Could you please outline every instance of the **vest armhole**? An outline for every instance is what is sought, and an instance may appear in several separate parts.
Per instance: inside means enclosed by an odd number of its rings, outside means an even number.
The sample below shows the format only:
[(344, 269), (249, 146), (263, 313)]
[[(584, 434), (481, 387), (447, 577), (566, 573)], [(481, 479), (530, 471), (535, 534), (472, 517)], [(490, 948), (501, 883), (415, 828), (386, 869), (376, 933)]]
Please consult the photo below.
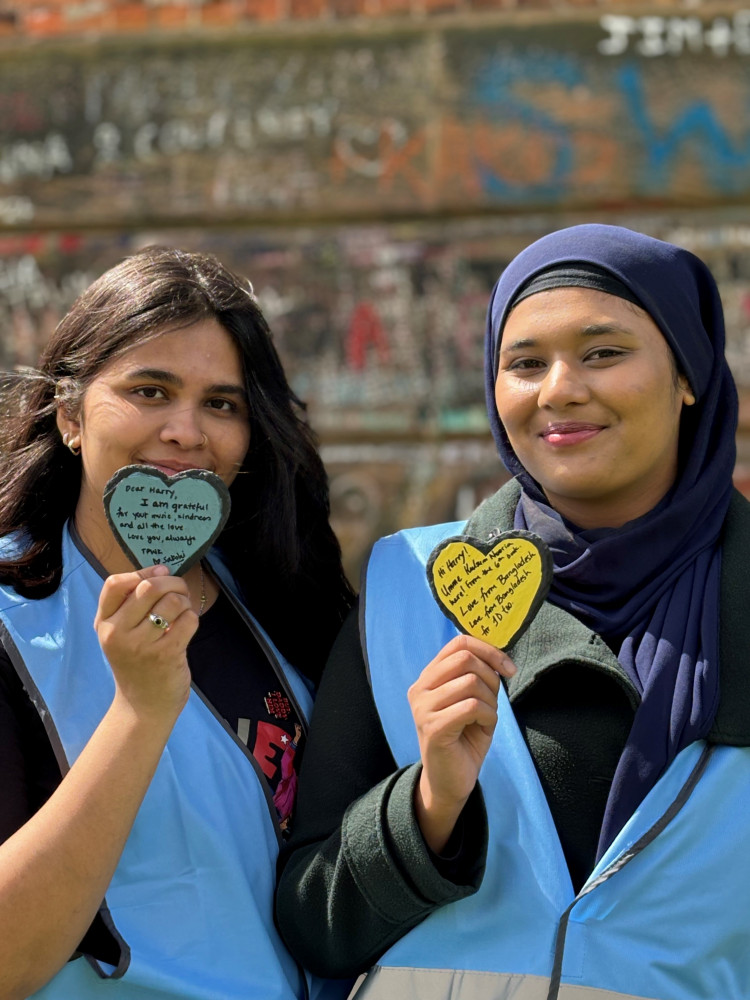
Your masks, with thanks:
[(131, 951), (128, 944), (119, 932), (113, 920), (105, 899), (99, 909), (98, 913), (108, 931), (119, 948), (120, 952), (119, 960), (116, 966), (112, 966), (84, 952), (83, 956), (99, 977), (105, 980), (113, 980), (120, 979), (125, 973), (129, 967), (131, 958)]
[[(64, 750), (62, 741), (43, 697), (27, 668), (21, 655), (4, 622), (0, 621), (0, 642), (11, 662), (41, 720), (50, 743), (62, 777), (66, 775), (71, 768)], [(126, 971), (130, 963), (130, 948), (115, 926), (105, 899), (100, 907), (99, 912), (106, 927), (120, 950), (120, 959), (114, 970), (110, 972), (95, 957), (83, 955), (102, 979), (120, 978)]]
[(0, 621), (0, 643), (8, 656), (29, 697), (41, 720), (51, 745), (62, 776), (70, 770), (70, 765), (65, 753), (61, 739), (45, 701), (39, 689), (35, 683), (21, 655), (4, 622)]

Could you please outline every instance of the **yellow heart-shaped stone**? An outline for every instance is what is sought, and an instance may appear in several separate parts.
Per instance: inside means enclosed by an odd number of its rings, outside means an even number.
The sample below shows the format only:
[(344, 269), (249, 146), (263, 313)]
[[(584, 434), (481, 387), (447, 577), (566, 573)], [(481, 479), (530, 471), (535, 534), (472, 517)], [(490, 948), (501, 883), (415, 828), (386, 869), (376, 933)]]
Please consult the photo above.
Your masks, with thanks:
[(461, 631), (482, 639), (501, 649), (508, 647), (530, 623), (547, 594), (552, 576), (552, 558), (546, 544), (532, 532), (514, 531), (505, 533), (488, 544), (464, 535), (446, 539), (433, 550), (427, 565), (428, 578), (432, 591), (442, 610)]

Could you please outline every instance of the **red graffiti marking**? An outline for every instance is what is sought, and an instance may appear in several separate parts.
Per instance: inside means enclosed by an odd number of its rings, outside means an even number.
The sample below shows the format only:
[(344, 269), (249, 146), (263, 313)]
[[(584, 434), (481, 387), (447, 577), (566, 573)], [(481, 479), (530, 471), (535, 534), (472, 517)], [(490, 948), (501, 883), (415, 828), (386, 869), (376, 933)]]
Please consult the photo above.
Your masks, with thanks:
[(378, 190), (382, 192), (390, 191), (396, 178), (404, 180), (420, 198), (425, 199), (429, 193), (429, 186), (424, 174), (424, 169), (418, 169), (412, 161), (425, 149), (425, 131), (421, 130), (410, 138), (401, 147), (395, 147), (392, 132), (384, 130), (381, 134), (379, 152), (382, 168), (378, 183)]
[(349, 174), (376, 180), (378, 192), (390, 192), (397, 181), (405, 182), (420, 199), (427, 199), (429, 192), (429, 183), (426, 177), (426, 168), (417, 161), (425, 149), (426, 137), (424, 128), (409, 137), (401, 124), (389, 121), (374, 127), (340, 135), (335, 142), (329, 168), (333, 181), (341, 181)]
[(508, 184), (524, 187), (545, 182), (554, 173), (559, 144), (557, 138), (519, 123), (514, 123), (500, 127), (492, 123), (477, 121), (465, 124), (455, 120), (447, 119), (443, 121), (438, 156), (438, 190), (451, 198), (455, 196), (458, 183), (465, 194), (476, 198), (483, 195), (482, 173), (489, 173)]
[(373, 346), (380, 361), (385, 363), (389, 360), (390, 352), (387, 336), (377, 311), (371, 302), (363, 302), (357, 305), (352, 315), (346, 340), (346, 354), (349, 367), (354, 370), (363, 370), (366, 366), (369, 346)]
[(72, 253), (78, 251), (81, 247), (83, 243), (82, 237), (80, 235), (71, 233), (62, 233), (59, 237), (58, 245), (61, 252), (66, 253)]
[(476, 156), (471, 139), (471, 128), (454, 119), (447, 118), (441, 123), (440, 144), (438, 157), (437, 190), (460, 190), (472, 198), (481, 198), (483, 191), (477, 171)]
[(558, 138), (527, 127), (519, 122), (500, 129), (482, 122), (475, 130), (474, 143), (478, 159), (489, 167), (493, 173), (507, 183), (528, 186), (544, 183), (554, 173), (559, 144)]
[(39, 234), (34, 235), (14, 236), (3, 237), (0, 241), (0, 256), (13, 256), (19, 254), (26, 254), (37, 255), (44, 249), (45, 243), (45, 237)]
[(20, 91), (13, 93), (0, 93), (0, 127), (7, 131), (22, 134), (37, 132), (43, 129), (45, 121), (44, 115), (36, 100), (29, 95)]
[(607, 136), (591, 133), (574, 133), (574, 150), (576, 166), (571, 179), (576, 185), (590, 185), (605, 182), (611, 183), (613, 177), (617, 176), (616, 165), (623, 156), (622, 148), (616, 141)]

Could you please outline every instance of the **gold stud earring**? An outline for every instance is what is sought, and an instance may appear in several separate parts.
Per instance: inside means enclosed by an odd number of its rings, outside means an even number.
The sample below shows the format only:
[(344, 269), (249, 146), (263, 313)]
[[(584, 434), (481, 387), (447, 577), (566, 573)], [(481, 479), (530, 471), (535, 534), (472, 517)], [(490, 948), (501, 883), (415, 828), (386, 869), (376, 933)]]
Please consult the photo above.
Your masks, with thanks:
[(67, 432), (64, 432), (62, 439), (63, 443), (74, 456), (78, 456), (81, 450), (80, 435), (72, 436)]

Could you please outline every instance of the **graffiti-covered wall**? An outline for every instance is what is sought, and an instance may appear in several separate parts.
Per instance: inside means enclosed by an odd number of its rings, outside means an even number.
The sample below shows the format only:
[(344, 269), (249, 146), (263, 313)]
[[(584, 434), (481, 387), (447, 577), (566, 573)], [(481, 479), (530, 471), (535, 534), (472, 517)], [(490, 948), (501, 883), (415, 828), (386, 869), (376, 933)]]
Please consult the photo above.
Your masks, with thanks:
[[(77, 292), (126, 253), (153, 241), (207, 250), (252, 279), (296, 391), (307, 401), (331, 475), (334, 515), (352, 576), (373, 538), (400, 525), (463, 515), (504, 477), (487, 433), (481, 372), (484, 317), (489, 293), (502, 268), (522, 247), (549, 230), (581, 220), (620, 222), (682, 244), (707, 259), (719, 281), (727, 312), (730, 359), (739, 382), (750, 398), (750, 9), (705, 5), (689, 12), (674, 6), (637, 16), (609, 5), (606, 12), (506, 16), (487, 14), (353, 27), (327, 26), (312, 33), (221, 33), (204, 36), (75, 39), (6, 49), (0, 61), (0, 367), (30, 363)], [(740, 481), (750, 480), (750, 451), (741, 439)]]
[[(405, 524), (464, 516), (504, 477), (487, 432), (482, 372), (484, 319), (489, 293), (500, 271), (516, 252), (552, 227), (548, 219), (536, 218), (510, 220), (501, 218), (282, 230), (145, 230), (130, 234), (9, 234), (0, 240), (0, 323), (4, 329), (2, 367), (30, 363), (72, 299), (103, 270), (146, 242), (168, 243), (215, 253), (231, 267), (251, 277), (295, 390), (309, 405), (311, 419), (321, 438), (332, 482), (334, 515), (353, 575), (373, 538)], [(691, 248), (707, 261), (718, 278), (727, 313), (730, 357), (740, 385), (750, 390), (750, 211), (740, 223), (735, 209), (721, 217), (625, 215), (617, 221)], [(575, 219), (567, 216), (554, 222), (562, 226)], [(750, 468), (750, 450), (741, 460)]]
[(45, 226), (197, 221), (203, 224), (278, 217), (346, 218), (498, 209), (617, 208), (627, 205), (691, 206), (750, 195), (750, 8), (725, 17), (604, 15), (595, 19), (372, 33), (364, 38), (340, 33), (314, 36), (97, 44), (5, 51), (0, 66), (0, 214), (4, 222)]

